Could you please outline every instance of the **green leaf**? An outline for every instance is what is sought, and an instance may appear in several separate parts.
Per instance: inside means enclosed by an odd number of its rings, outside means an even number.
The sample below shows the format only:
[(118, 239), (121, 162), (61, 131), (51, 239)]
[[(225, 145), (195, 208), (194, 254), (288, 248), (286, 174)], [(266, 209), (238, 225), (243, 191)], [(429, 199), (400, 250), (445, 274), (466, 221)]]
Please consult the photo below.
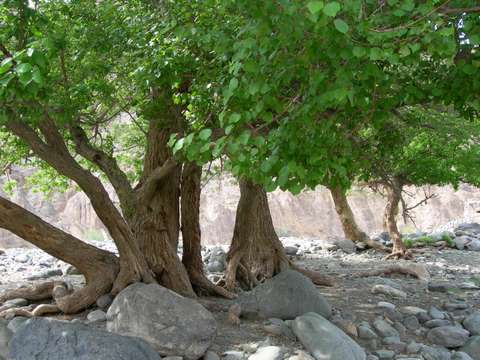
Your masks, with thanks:
[(348, 32), (349, 28), (348, 24), (342, 20), (340, 19), (335, 19), (334, 23), (335, 27), (339, 32), (344, 33), (344, 34)]
[(308, 10), (314, 15), (321, 11), (324, 6), (324, 5), (323, 1), (310, 1), (307, 5)]
[(337, 2), (331, 2), (326, 5), (325, 6), (323, 9), (324, 14), (330, 17), (335, 17), (340, 10), (341, 9), (341, 5)]
[(230, 81), (229, 86), (229, 90), (233, 92), (234, 90), (238, 88), (238, 83), (239, 83), (237, 78), (232, 78)]
[(210, 137), (212, 133), (212, 130), (207, 128), (208, 129), (205, 129), (201, 130), (199, 134), (199, 138), (204, 141), (208, 140)]
[(43, 85), (43, 78), (41, 73), (39, 69), (37, 67), (33, 72), (32, 77), (33, 81), (40, 85)]
[(237, 113), (234, 113), (229, 116), (229, 123), (234, 124), (238, 123), (240, 121), (241, 117), (241, 115)]
[(405, 46), (404, 46), (400, 48), (399, 53), (401, 57), (405, 57), (410, 55), (410, 51), (409, 47)]
[(9, 58), (4, 59), (0, 64), (0, 75), (4, 74), (5, 73), (12, 67), (13, 63), (13, 59), (9, 57)]
[(23, 74), (31, 71), (32, 69), (32, 65), (28, 63), (20, 63), (16, 68), (16, 72), (19, 74)]
[(185, 139), (183, 138), (182, 138), (178, 140), (175, 144), (172, 151), (173, 151), (173, 154), (175, 154), (180, 150), (181, 150), (184, 144)]
[(353, 50), (353, 54), (354, 56), (359, 58), (365, 56), (366, 54), (366, 49), (361, 47), (354, 47)]

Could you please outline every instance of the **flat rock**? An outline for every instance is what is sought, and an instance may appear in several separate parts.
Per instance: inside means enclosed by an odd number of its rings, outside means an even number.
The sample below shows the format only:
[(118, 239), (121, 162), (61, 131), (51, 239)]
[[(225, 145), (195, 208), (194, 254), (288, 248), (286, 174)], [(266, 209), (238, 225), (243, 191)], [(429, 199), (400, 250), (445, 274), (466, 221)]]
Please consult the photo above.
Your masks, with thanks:
[(298, 317), (292, 322), (292, 329), (295, 334), (304, 347), (318, 360), (366, 360), (366, 353), (362, 348), (341, 330), (319, 314), (315, 313), (308, 313)]
[(463, 326), (469, 331), (471, 335), (476, 336), (476, 335), (480, 335), (480, 312), (477, 312), (468, 316), (467, 316), (463, 322)]
[(439, 345), (449, 348), (454, 348), (459, 347), (464, 345), (468, 339), (469, 335), (470, 335), (468, 331), (458, 326), (443, 326), (434, 328), (428, 332), (427, 337), (428, 340), (433, 343)]
[(122, 335), (138, 337), (146, 341), (163, 356), (182, 356), (190, 360), (195, 360), (201, 357), (211, 345), (216, 335), (216, 322), (212, 314), (196, 301), (179, 295), (168, 289), (156, 284), (145, 284), (137, 283), (128, 287), (118, 294), (107, 312), (107, 330)]
[(34, 318), (28, 320), (15, 334), (11, 340), (9, 358), (13, 360), (91, 360), (160, 360), (160, 356), (145, 342), (139, 339), (117, 335), (80, 324), (52, 320), (44, 318)]
[(332, 312), (331, 307), (327, 300), (322, 296), (310, 279), (298, 272), (291, 270), (287, 270), (279, 274), (259, 285), (254, 289), (239, 296), (237, 301), (240, 305), (242, 310), (242, 316), (259, 316), (265, 318), (293, 319), (308, 312), (315, 312), (326, 318), (330, 318)]
[(451, 359), (454, 360), (473, 360), (473, 358), (471, 356), (464, 352), (455, 352), (452, 357)]
[(471, 336), (461, 349), (459, 350), (466, 353), (471, 356), (474, 360), (480, 360), (480, 336)]

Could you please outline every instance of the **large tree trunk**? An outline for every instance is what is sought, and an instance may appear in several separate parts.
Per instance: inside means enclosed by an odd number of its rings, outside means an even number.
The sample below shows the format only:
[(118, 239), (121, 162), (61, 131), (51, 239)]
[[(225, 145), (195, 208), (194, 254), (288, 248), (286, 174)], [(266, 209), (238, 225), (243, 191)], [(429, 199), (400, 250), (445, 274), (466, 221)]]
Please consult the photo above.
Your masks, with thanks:
[(398, 258), (406, 258), (410, 256), (410, 253), (405, 246), (401, 238), (401, 235), (398, 229), (396, 218), (399, 210), (399, 204), (401, 200), (402, 185), (400, 181), (394, 178), (390, 184), (386, 184), (385, 187), (387, 202), (384, 215), (384, 228), (388, 233), (393, 244), (392, 254), (387, 257)]
[(339, 216), (344, 233), (347, 238), (355, 242), (359, 242), (366, 241), (368, 237), (365, 232), (361, 231), (357, 224), (355, 220), (354, 215), (348, 202), (345, 190), (338, 186), (336, 187), (331, 187), (330, 191), (335, 207), (336, 211)]
[(197, 293), (217, 294), (229, 298), (234, 298), (232, 294), (223, 288), (212, 283), (205, 275), (203, 265), (201, 250), (200, 208), (201, 184), (202, 167), (193, 163), (186, 163), (182, 172), (181, 195), (181, 226), (183, 241), (183, 250), (182, 261), (187, 271), (193, 286)]
[(172, 165), (167, 174), (153, 184), (149, 186), (149, 178), (160, 168), (171, 161), (171, 153), (167, 145), (170, 135), (176, 131), (163, 123), (151, 120), (147, 140), (147, 148), (144, 160), (144, 167), (138, 191), (137, 205), (133, 217), (129, 220), (136, 238), (150, 268), (154, 273), (159, 283), (183, 295), (193, 297), (195, 296), (186, 270), (176, 253), (180, 228), (179, 221), (179, 206), (181, 166), (177, 165)]
[(315, 272), (302, 270), (293, 265), (288, 258), (274, 228), (268, 203), (267, 195), (262, 187), (244, 179), (239, 181), (241, 196), (238, 204), (233, 237), (227, 257), (226, 284), (226, 289), (234, 289), (237, 281), (246, 287), (250, 288), (282, 271), (292, 267), (304, 273), (318, 284), (331, 285), (332, 281), (327, 277)]
[(0, 196), (0, 227), (6, 229), (29, 242), (53, 256), (75, 266), (86, 277), (86, 287), (72, 294), (56, 299), (58, 307), (65, 313), (75, 313), (93, 304), (99, 296), (107, 293), (111, 290), (119, 270), (118, 260), (113, 254), (90, 245), (53, 226), (21, 207), (5, 199)]

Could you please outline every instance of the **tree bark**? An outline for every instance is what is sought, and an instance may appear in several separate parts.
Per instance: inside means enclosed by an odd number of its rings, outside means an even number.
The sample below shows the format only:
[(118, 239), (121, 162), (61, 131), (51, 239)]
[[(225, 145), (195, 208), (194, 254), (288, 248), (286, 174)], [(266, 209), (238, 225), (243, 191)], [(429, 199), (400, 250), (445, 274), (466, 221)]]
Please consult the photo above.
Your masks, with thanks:
[(398, 258), (403, 257), (405, 258), (410, 256), (410, 253), (407, 249), (401, 238), (401, 235), (398, 229), (396, 218), (399, 210), (399, 204), (401, 200), (401, 194), (403, 185), (399, 179), (395, 178), (389, 184), (385, 184), (385, 188), (387, 200), (384, 216), (384, 228), (388, 233), (393, 244), (392, 254), (387, 257)]
[(167, 287), (185, 296), (194, 297), (196, 296), (185, 268), (177, 255), (178, 238), (180, 229), (179, 218), (180, 183), (181, 167), (172, 160), (170, 150), (167, 145), (170, 135), (176, 131), (160, 121), (151, 121), (147, 141), (147, 148), (144, 160), (144, 167), (141, 180), (137, 190), (137, 206), (133, 215), (129, 222), (131, 225), (136, 238), (150, 268), (154, 273), (158, 282)]
[(186, 163), (182, 172), (181, 195), (181, 226), (183, 241), (183, 250), (182, 261), (188, 273), (191, 282), (197, 293), (201, 293), (216, 294), (228, 298), (234, 298), (233, 294), (221, 287), (214, 284), (205, 276), (201, 251), (200, 207), (201, 183), (202, 167), (194, 163)]
[(350, 206), (345, 191), (339, 186), (329, 188), (334, 204), (336, 211), (338, 215), (346, 238), (351, 240), (354, 242), (363, 242), (372, 248), (382, 251), (386, 250), (384, 246), (377, 242), (369, 238), (367, 234), (361, 230), (357, 224), (352, 210)]
[(330, 192), (333, 200), (336, 211), (339, 216), (344, 233), (345, 237), (355, 242), (362, 242), (367, 241), (368, 237), (365, 232), (361, 231), (357, 224), (355, 220), (354, 215), (348, 202), (347, 197), (345, 192), (340, 186), (330, 188)]
[(230, 290), (234, 289), (237, 281), (246, 287), (251, 288), (264, 280), (272, 277), (278, 273), (289, 268), (294, 268), (302, 272), (318, 284), (331, 285), (332, 281), (327, 277), (312, 271), (301, 270), (291, 263), (287, 256), (274, 228), (268, 203), (267, 195), (262, 187), (246, 180), (240, 179), (240, 186), (241, 197), (237, 208), (234, 232), (230, 248), (227, 255), (226, 288)]
[(119, 271), (119, 261), (113, 254), (90, 245), (47, 223), (40, 218), (21, 207), (0, 196), (0, 227), (9, 231), (31, 243), (51, 255), (76, 267), (86, 277), (86, 287), (72, 294), (56, 299), (58, 307), (65, 313), (75, 313), (93, 304), (99, 296), (109, 293)]
[(47, 117), (38, 125), (45, 140), (41, 139), (35, 131), (26, 124), (18, 121), (11, 121), (6, 124), (7, 129), (24, 141), (40, 159), (44, 160), (59, 173), (75, 181), (88, 197), (96, 213), (108, 230), (118, 249), (120, 257), (120, 270), (114, 285), (112, 292), (117, 293), (131, 283), (138, 281), (154, 282), (153, 277), (129, 227), (118, 210), (113, 203), (100, 180), (90, 172), (82, 168), (70, 154), (63, 138), (52, 120)]

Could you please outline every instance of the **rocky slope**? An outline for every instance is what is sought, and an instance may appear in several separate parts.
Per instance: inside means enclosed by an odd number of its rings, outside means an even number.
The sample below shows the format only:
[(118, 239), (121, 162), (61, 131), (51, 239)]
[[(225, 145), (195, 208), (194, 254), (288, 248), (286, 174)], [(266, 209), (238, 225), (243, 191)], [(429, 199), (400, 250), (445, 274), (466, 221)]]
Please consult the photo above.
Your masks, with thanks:
[[(287, 192), (277, 191), (269, 194), (270, 205), (275, 226), (279, 235), (313, 239), (344, 235), (329, 193), (325, 188), (320, 187), (314, 191), (308, 191), (296, 196)], [(83, 239), (99, 240), (106, 239), (108, 235), (92, 209), (87, 196), (72, 189), (64, 193), (57, 193), (46, 199), (42, 194), (34, 193), (25, 187), (25, 179), (32, 171), (13, 171), (11, 177), (17, 181), (18, 187), (10, 197), (16, 202), (65, 230)], [(480, 190), (463, 184), (457, 192), (447, 187), (431, 189), (437, 196), (426, 204), (418, 207), (413, 212), (417, 229), (430, 231), (444, 227), (450, 223), (445, 230), (449, 230), (459, 223), (480, 220), (477, 212), (480, 202)], [(239, 198), (239, 190), (236, 181), (228, 176), (209, 180), (203, 189), (201, 207), (201, 221), (204, 244), (228, 244), (232, 236), (237, 202)], [(348, 197), (361, 228), (371, 234), (382, 231), (382, 218), (384, 199), (379, 195), (364, 189), (353, 189)], [(25, 242), (0, 229), (0, 248), (23, 246)], [(407, 199), (408, 204), (414, 204), (423, 198), (424, 189), (409, 189), (413, 196)], [(410, 222), (406, 224), (399, 220), (405, 231), (413, 231), (416, 226)], [(0, 188), (5, 179), (0, 178)]]

